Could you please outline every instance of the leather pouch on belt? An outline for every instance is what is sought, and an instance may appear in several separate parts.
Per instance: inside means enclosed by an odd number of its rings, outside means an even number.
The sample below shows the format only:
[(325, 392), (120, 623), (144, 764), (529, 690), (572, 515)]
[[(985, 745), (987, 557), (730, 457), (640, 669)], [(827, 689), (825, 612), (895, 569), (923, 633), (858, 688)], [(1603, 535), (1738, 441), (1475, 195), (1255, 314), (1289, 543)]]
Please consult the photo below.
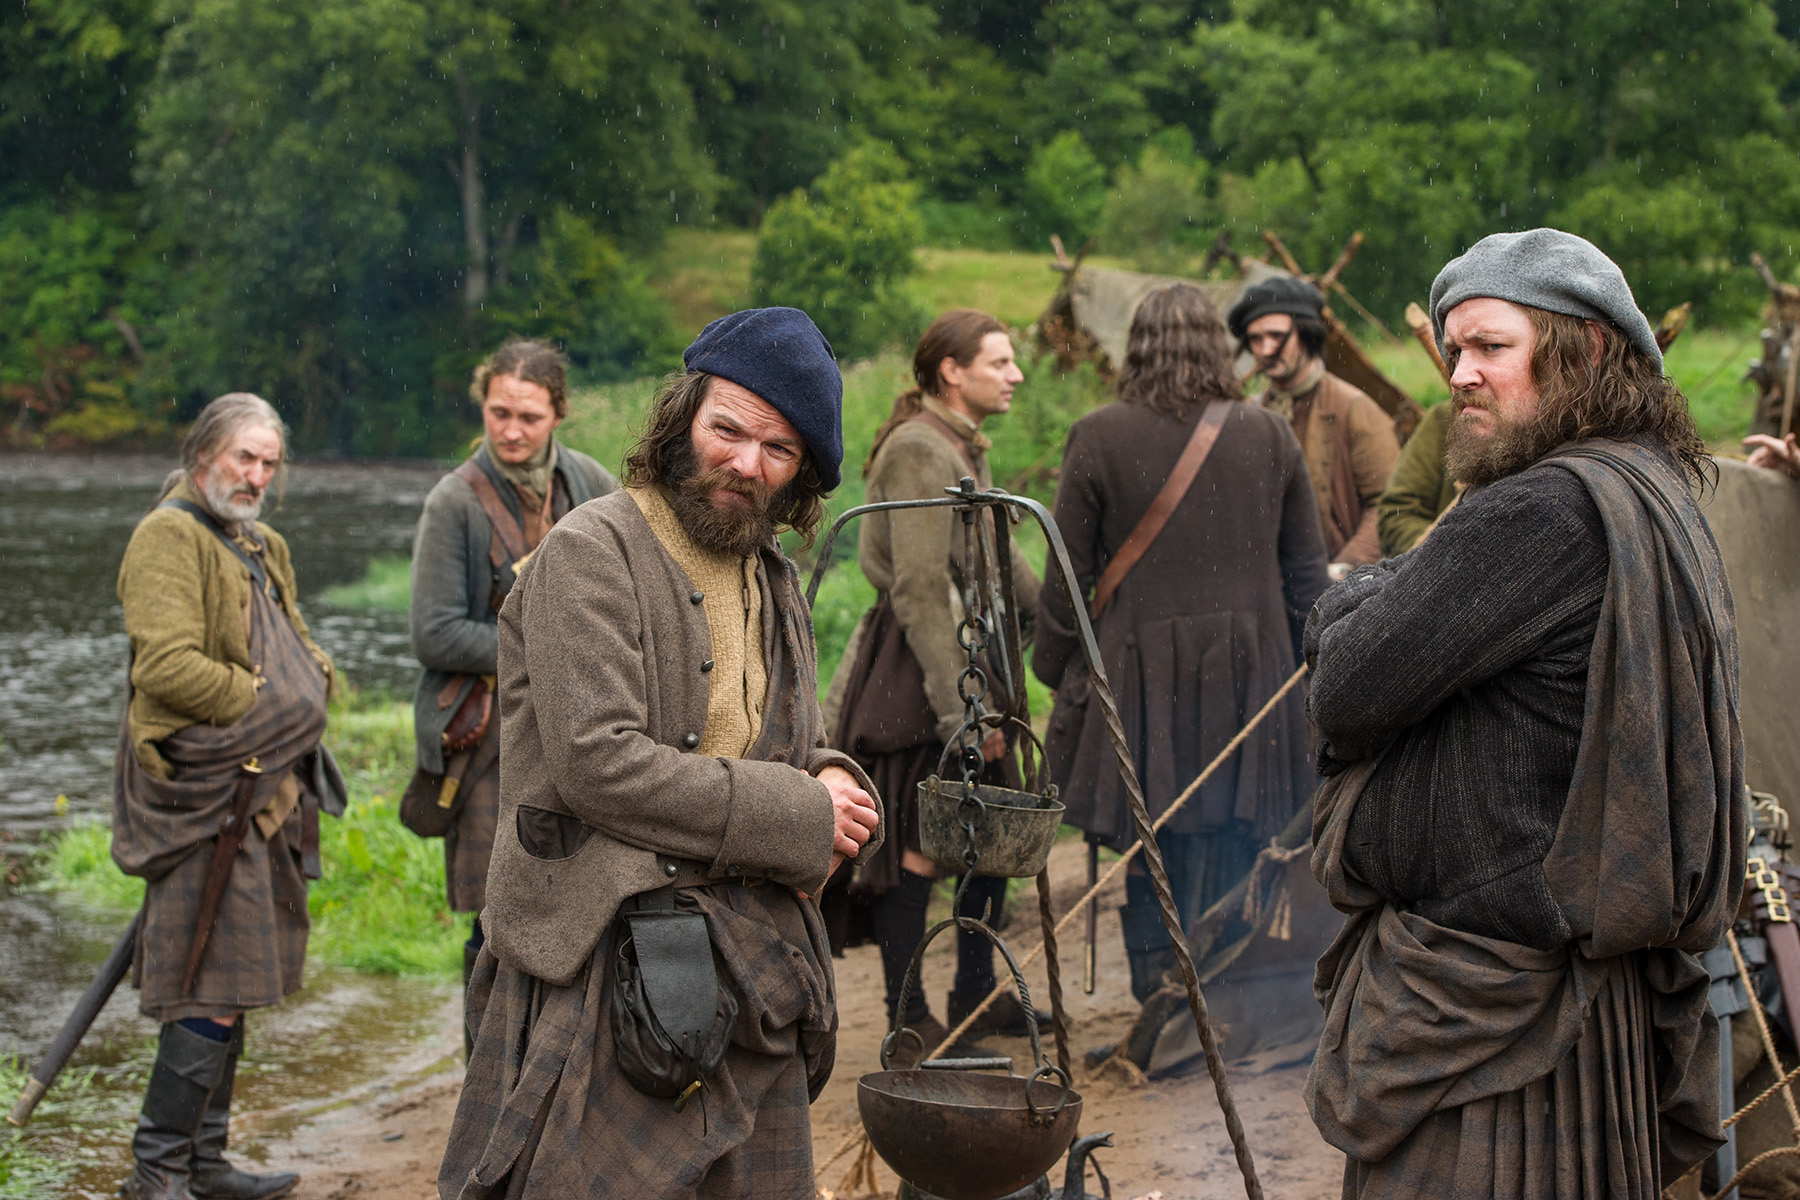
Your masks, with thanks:
[(704, 1076), (716, 1069), (727, 1051), (737, 1010), (735, 998), (719, 984), (707, 926), (702, 914), (675, 910), (673, 885), (634, 897), (616, 924), (610, 1008), (617, 1063), (631, 1084), (646, 1095), (674, 1099), (677, 1112), (701, 1089)]

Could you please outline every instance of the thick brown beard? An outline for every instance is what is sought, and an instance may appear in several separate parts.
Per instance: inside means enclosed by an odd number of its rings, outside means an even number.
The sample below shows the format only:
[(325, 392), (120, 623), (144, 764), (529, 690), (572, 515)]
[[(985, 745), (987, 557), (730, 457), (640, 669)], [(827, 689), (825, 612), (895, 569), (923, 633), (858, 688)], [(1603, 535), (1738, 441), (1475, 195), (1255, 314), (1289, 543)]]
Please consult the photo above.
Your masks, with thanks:
[(1492, 436), (1480, 437), (1471, 433), (1461, 420), (1463, 397), (1459, 393), (1448, 402), (1457, 405), (1446, 436), (1446, 463), (1450, 478), (1456, 482), (1476, 486), (1494, 482), (1523, 470), (1543, 458), (1565, 440), (1557, 426), (1546, 420), (1544, 409), (1525, 422), (1509, 422), (1493, 409), (1487, 409), (1496, 424)]
[[(680, 439), (667, 450), (667, 486), (672, 507), (685, 532), (702, 548), (743, 558), (774, 541), (778, 515), (792, 508), (791, 485), (773, 492), (758, 480), (747, 479), (724, 469), (700, 471), (691, 438)], [(723, 490), (745, 498), (750, 506), (742, 511), (725, 510), (714, 504), (710, 493)]]

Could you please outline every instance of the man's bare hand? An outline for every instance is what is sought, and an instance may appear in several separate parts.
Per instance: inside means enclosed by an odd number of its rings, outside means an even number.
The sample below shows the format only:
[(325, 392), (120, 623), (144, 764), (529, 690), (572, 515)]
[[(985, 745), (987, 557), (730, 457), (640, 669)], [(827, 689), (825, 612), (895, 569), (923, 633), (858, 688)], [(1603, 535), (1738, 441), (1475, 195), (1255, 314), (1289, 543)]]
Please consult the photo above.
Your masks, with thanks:
[(832, 766), (821, 770), (816, 777), (830, 792), (834, 807), (834, 871), (838, 860), (855, 858), (879, 825), (880, 817), (873, 798), (864, 791), (849, 772), (840, 767)]
[(1795, 433), (1790, 433), (1782, 441), (1768, 435), (1754, 434), (1744, 438), (1743, 445), (1751, 450), (1747, 461), (1753, 467), (1781, 472), (1793, 478), (1800, 478), (1800, 440)]
[(993, 728), (985, 735), (981, 744), (981, 753), (984, 761), (991, 762), (997, 761), (1005, 755), (1007, 748), (1006, 744), (1005, 731), (1000, 728)]

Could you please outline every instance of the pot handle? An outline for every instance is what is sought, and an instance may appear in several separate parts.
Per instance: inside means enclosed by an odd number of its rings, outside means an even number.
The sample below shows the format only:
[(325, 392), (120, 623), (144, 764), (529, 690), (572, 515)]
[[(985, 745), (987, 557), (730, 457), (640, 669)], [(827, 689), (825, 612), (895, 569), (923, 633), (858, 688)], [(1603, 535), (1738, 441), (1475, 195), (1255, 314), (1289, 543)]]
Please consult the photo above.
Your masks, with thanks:
[[(1025, 1096), (1029, 1114), (1029, 1124), (1034, 1127), (1046, 1127), (1054, 1124), (1068, 1102), (1070, 1091), (1070, 1082), (1068, 1076), (1059, 1066), (1045, 1062), (1026, 1081)], [(1060, 1090), (1056, 1106), (1047, 1112), (1038, 1108), (1033, 1099), (1032, 1086), (1041, 1078), (1047, 1078), (1053, 1075), (1057, 1078)]]
[[(980, 933), (989, 939), (1002, 955), (1012, 976), (1026, 1020), (1033, 1063), (1037, 1064), (1037, 1070), (1031, 1078), (1036, 1079), (1047, 1067), (1061, 1075), (1060, 1070), (1047, 1062), (1041, 1046), (1035, 1011), (1031, 1003), (1028, 986), (1014, 956), (1005, 942), (990, 926), (975, 918), (953, 916), (929, 928), (916, 947), (897, 997), (890, 1031), (881, 1042), (879, 1061), (883, 1071), (892, 1069), (890, 1061), (902, 1035), (908, 1034), (921, 1043), (923, 1053), (934, 1048), (923, 1046), (923, 1039), (917, 1032), (902, 1024), (907, 1002), (919, 977), (925, 952), (937, 935), (954, 925), (967, 931)], [(1068, 1082), (1065, 1074), (1062, 1082), (1066, 1093)], [(1060, 1102), (1050, 1119), (1062, 1110)]]

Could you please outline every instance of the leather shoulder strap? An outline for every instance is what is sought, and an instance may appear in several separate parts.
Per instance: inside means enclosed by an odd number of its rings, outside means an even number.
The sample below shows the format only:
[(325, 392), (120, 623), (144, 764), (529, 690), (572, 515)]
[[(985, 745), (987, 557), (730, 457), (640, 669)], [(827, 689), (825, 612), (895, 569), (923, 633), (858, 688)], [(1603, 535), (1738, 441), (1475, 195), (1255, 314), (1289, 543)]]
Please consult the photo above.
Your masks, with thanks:
[(1170, 475), (1124, 543), (1108, 564), (1096, 585), (1092, 615), (1098, 617), (1127, 575), (1159, 535), (1194, 481), (1217, 439), (1232, 402), (1212, 401), (1208, 405)]
[(487, 474), (472, 456), (458, 466), (454, 473), (468, 483), (491, 523), (493, 534), (490, 544), (490, 561), (497, 570), (522, 560), (530, 552), (522, 527), (495, 488)]
[(979, 479), (978, 469), (968, 443), (946, 422), (934, 413), (923, 410), (908, 420), (925, 422), (944, 435), (956, 449), (968, 468), (971, 477)]
[(163, 502), (159, 507), (177, 509), (187, 513), (208, 530), (235, 556), (246, 566), (257, 585), (270, 595), (277, 595), (277, 590), (271, 585), (271, 579), (260, 557), (248, 555), (218, 520), (208, 511), (199, 505), (181, 498), (173, 498)]

